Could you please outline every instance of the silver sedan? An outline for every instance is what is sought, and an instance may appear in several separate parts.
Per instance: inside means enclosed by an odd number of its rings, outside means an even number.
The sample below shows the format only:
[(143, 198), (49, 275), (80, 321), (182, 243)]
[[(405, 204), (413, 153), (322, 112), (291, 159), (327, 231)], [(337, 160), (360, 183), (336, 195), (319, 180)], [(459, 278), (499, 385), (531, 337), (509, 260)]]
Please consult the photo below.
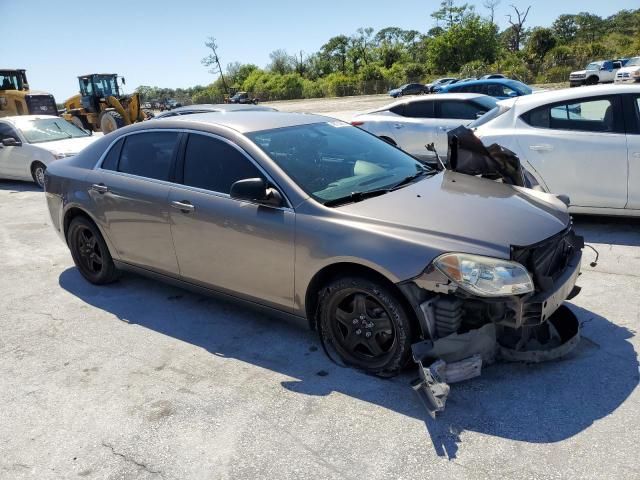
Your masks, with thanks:
[(464, 360), (474, 373), (504, 331), (513, 339), (555, 319), (554, 312), (572, 291), (579, 271), (581, 247), (564, 204), (551, 195), (450, 171), (438, 172), (376, 137), (342, 122), (316, 115), (264, 112), (252, 113), (198, 114), (131, 125), (101, 138), (74, 158), (55, 163), (47, 170), (46, 197), (54, 228), (68, 245), (79, 272), (90, 282), (101, 285), (116, 280), (119, 271), (130, 270), (202, 291), (227, 295), (302, 319), (318, 332), (328, 354), (338, 361), (380, 375), (395, 375), (410, 357), (413, 344), (421, 345), (421, 363), (430, 355), (454, 362)]
[(437, 151), (441, 156), (446, 156), (447, 150), (447, 132), (452, 129), (475, 120), (496, 106), (496, 99), (485, 95), (460, 93), (418, 97), (397, 101), (386, 106), (354, 116), (351, 123), (380, 137), (404, 150), (419, 159), (432, 160), (435, 155), (424, 146), (433, 142)]

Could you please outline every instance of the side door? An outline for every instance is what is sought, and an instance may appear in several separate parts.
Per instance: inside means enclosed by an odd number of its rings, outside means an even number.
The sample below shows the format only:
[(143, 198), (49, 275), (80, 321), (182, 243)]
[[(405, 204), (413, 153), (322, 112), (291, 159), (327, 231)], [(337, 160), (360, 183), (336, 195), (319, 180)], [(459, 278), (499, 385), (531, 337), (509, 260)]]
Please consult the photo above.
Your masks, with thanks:
[(426, 159), (431, 159), (435, 156), (426, 149), (426, 145), (435, 141), (438, 124), (438, 120), (435, 116), (434, 105), (434, 101), (429, 98), (416, 100), (404, 104), (401, 115), (405, 118), (400, 118), (392, 123), (392, 137), (399, 147), (417, 158)]
[(588, 97), (539, 107), (523, 114), (519, 119), (517, 140), (524, 157), (538, 173), (552, 192), (569, 195), (572, 206), (585, 207), (624, 208), (627, 202), (627, 150), (620, 96), (608, 96)]
[(435, 116), (439, 119), (439, 124), (436, 128), (434, 136), (435, 147), (441, 156), (446, 156), (448, 149), (448, 139), (447, 132), (461, 125), (465, 125), (478, 118), (480, 114), (484, 114), (487, 110), (472, 102), (463, 100), (438, 100), (434, 102), (435, 104)]
[(640, 210), (640, 94), (630, 94), (624, 96), (623, 104), (625, 107), (625, 117), (627, 128), (628, 176), (628, 196), (627, 209)]
[(159, 130), (134, 133), (121, 138), (113, 144), (99, 166), (90, 173), (87, 179), (89, 186), (88, 193), (95, 205), (94, 212), (116, 250), (120, 260), (144, 268), (166, 274), (178, 276), (179, 271), (171, 234), (168, 198), (181, 136), (178, 131)]
[(230, 186), (237, 180), (262, 177), (277, 188), (262, 169), (238, 146), (226, 139), (210, 134), (190, 133), (178, 170), (182, 185), (173, 185), (169, 196), (171, 227), (181, 275), (185, 280), (289, 311), (293, 305), (294, 281), (294, 241), (295, 215), (291, 207), (276, 208), (230, 198)]

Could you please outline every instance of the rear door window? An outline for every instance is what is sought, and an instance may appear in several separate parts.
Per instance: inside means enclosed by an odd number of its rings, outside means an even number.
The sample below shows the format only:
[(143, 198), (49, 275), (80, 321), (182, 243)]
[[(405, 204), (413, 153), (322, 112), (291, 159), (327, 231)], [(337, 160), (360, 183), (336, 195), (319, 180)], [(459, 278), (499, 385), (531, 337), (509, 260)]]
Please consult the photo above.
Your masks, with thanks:
[(106, 170), (110, 170), (117, 171), (118, 167), (118, 163), (124, 139), (120, 139), (112, 146), (102, 162), (101, 168)]
[(118, 171), (138, 176), (166, 181), (170, 180), (173, 162), (179, 142), (179, 132), (149, 132), (130, 135), (126, 137), (121, 151)]
[(221, 193), (229, 194), (232, 184), (238, 180), (252, 178), (265, 178), (259, 170), (246, 156), (233, 146), (226, 142), (209, 136), (194, 134), (190, 134), (187, 143), (184, 159), (183, 182), (186, 185)]
[(418, 101), (416, 102), (412, 102), (405, 104), (404, 109), (403, 115), (407, 117), (418, 118), (435, 118), (434, 105), (434, 101)]
[(478, 118), (478, 114), (482, 114), (486, 112), (486, 109), (481, 109), (476, 105), (469, 102), (448, 100), (450, 101), (439, 101), (439, 118), (448, 119), (464, 119), (475, 120)]
[(522, 119), (532, 127), (560, 130), (567, 130), (597, 132), (623, 133), (622, 116), (614, 114), (617, 109), (615, 96), (604, 98), (575, 100), (537, 108), (523, 115)]

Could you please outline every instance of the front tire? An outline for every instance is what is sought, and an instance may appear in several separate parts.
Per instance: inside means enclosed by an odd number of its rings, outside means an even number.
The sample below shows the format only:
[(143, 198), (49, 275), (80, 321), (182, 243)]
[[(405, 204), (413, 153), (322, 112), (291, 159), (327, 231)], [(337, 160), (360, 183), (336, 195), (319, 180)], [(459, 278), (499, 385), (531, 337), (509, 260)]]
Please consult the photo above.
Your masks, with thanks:
[(387, 377), (396, 375), (406, 363), (411, 352), (412, 332), (411, 321), (403, 304), (389, 288), (377, 282), (361, 277), (342, 277), (331, 282), (323, 291), (320, 299), (318, 324), (321, 340), (325, 350), (331, 359), (376, 375)]
[(74, 263), (84, 278), (91, 283), (98, 285), (107, 284), (116, 280), (119, 273), (114, 264), (105, 241), (95, 225), (85, 217), (77, 217), (72, 220), (67, 233), (67, 242), (71, 252)]
[(34, 162), (31, 168), (31, 171), (34, 182), (42, 189), (44, 190), (45, 184), (45, 175), (46, 167), (43, 163), (39, 162)]
[(588, 86), (590, 86), (598, 84), (598, 78), (594, 76), (592, 76), (587, 79), (585, 83)]
[(121, 127), (126, 126), (123, 118), (118, 112), (109, 110), (102, 112), (99, 118), (99, 122), (101, 131), (105, 134), (110, 133)]

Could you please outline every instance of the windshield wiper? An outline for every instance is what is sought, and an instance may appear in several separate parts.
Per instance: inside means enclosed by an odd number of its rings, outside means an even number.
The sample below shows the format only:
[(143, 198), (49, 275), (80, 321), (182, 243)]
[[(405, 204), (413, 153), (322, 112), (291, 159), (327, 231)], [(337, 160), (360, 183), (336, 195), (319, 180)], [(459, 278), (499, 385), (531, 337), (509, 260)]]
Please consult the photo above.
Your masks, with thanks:
[(355, 203), (370, 198), (382, 195), (391, 191), (390, 189), (377, 189), (379, 190), (374, 190), (362, 192), (352, 192), (351, 194), (324, 202), (324, 206), (331, 207), (342, 205), (350, 203)]
[(419, 171), (412, 175), (406, 177), (402, 180), (389, 189), (391, 190), (395, 190), (404, 186), (423, 176), (428, 175), (434, 175), (438, 173), (436, 169), (430, 170), (423, 170)]

